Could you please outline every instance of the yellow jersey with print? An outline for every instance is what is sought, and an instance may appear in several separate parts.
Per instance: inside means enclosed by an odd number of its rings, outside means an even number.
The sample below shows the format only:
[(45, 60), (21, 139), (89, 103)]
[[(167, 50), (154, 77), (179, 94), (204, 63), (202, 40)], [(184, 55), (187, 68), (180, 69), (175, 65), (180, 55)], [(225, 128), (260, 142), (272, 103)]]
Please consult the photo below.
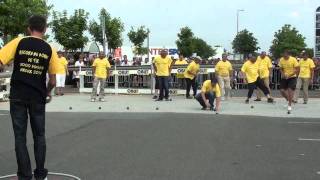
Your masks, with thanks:
[(311, 70), (315, 68), (315, 64), (313, 60), (309, 58), (305, 60), (303, 59), (302, 58), (299, 62), (300, 71), (299, 76), (301, 78), (311, 78)]
[(256, 82), (259, 76), (259, 72), (258, 74), (259, 68), (259, 63), (257, 61), (254, 63), (253, 63), (249, 60), (247, 60), (243, 65), (241, 69), (242, 72), (245, 73), (247, 80), (248, 83), (251, 83)]
[(215, 93), (216, 98), (217, 97), (221, 97), (221, 92), (220, 87), (218, 83), (215, 84), (215, 86), (212, 86), (211, 80), (206, 80), (203, 84), (201, 90), (202, 93), (208, 93), (212, 92)]
[(155, 56), (154, 63), (157, 69), (156, 75), (159, 76), (170, 76), (169, 68), (170, 68), (172, 61), (171, 57), (170, 56), (166, 56), (165, 58), (160, 57), (162, 56), (157, 56), (156, 58)]
[(280, 59), (279, 63), (279, 67), (283, 69), (285, 75), (288, 76), (292, 77), (296, 77), (295, 71), (296, 73), (296, 68), (299, 67), (299, 64), (296, 58), (290, 56), (287, 60), (283, 58)]
[(175, 61), (175, 65), (187, 65), (188, 63), (184, 58), (183, 60), (179, 60)]
[(226, 77), (230, 76), (230, 71), (232, 71), (233, 70), (232, 65), (228, 60), (226, 61), (221, 60), (216, 64), (215, 69), (215, 71), (219, 76)]
[(261, 56), (258, 56), (257, 61), (259, 64), (259, 74), (260, 78), (268, 78), (270, 74), (270, 70), (268, 70), (272, 68), (272, 64), (271, 60), (267, 55), (265, 58), (261, 58)]
[[(184, 72), (184, 77), (192, 80), (197, 76), (193, 75), (193, 74), (197, 74), (198, 73), (200, 69), (200, 65), (196, 63), (194, 61), (190, 63)], [(192, 73), (191, 75), (190, 72)]]
[(106, 79), (108, 75), (107, 72), (107, 70), (111, 68), (111, 66), (108, 60), (109, 59), (103, 58), (105, 59), (96, 58), (98, 59), (95, 59), (92, 66), (95, 67), (95, 77), (100, 78)]
[(57, 58), (59, 59), (58, 62), (59, 62), (58, 65), (57, 70), (57, 74), (61, 75), (65, 75), (66, 73), (66, 67), (68, 64), (68, 62), (65, 57), (60, 57), (62, 58)]
[(59, 65), (57, 52), (45, 41), (36, 37), (30, 36), (28, 37), (18, 37), (11, 41), (3, 47), (0, 51), (0, 62), (5, 65), (11, 63), (13, 60), (13, 72), (11, 78), (10, 99), (17, 100), (25, 102), (42, 103), (46, 103), (47, 89), (46, 78), (47, 73), (52, 74), (56, 74), (58, 69), (58, 65)]

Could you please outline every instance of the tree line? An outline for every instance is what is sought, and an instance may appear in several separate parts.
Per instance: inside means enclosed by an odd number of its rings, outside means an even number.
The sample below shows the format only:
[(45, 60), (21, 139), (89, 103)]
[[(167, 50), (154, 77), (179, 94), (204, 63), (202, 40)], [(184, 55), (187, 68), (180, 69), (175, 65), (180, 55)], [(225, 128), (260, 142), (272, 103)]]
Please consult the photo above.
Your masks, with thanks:
[[(52, 20), (49, 24), (55, 40), (63, 46), (66, 50), (75, 51), (83, 48), (89, 40), (85, 33), (88, 31), (92, 36), (92, 40), (102, 45), (103, 44), (102, 25), (106, 32), (106, 40), (109, 52), (113, 52), (117, 48), (123, 46), (123, 40), (124, 24), (120, 18), (111, 16), (106, 9), (102, 8), (99, 14), (99, 21), (94, 20), (89, 20), (89, 13), (82, 9), (76, 9), (70, 16), (67, 11), (60, 12), (52, 10), (53, 6), (48, 4), (46, 0), (32, 0), (28, 1), (12, 0), (0, 0), (0, 36), (4, 43), (6, 43), (13, 38), (20, 34), (26, 34), (27, 18), (34, 14), (40, 14), (49, 17), (51, 14)], [(291, 26), (286, 24), (274, 34), (274, 39), (269, 50), (271, 54), (274, 58), (279, 58), (284, 50), (291, 50), (293, 55), (298, 55), (302, 50), (306, 50), (313, 57), (313, 49), (306, 48), (305, 37), (299, 33), (297, 29)], [(189, 27), (183, 27), (177, 35), (176, 45), (180, 53), (186, 57), (190, 57), (194, 53), (203, 58), (213, 57), (216, 53), (215, 49), (204, 40), (196, 36)], [(232, 47), (235, 53), (243, 54), (246, 58), (250, 53), (254, 53), (259, 50), (258, 41), (251, 32), (246, 29), (237, 34), (232, 43)], [(148, 49), (145, 45), (145, 40), (149, 37), (150, 30), (144, 26), (140, 26), (136, 28), (132, 27), (127, 35), (129, 39), (134, 46), (133, 51), (134, 55), (143, 55), (148, 53)]]

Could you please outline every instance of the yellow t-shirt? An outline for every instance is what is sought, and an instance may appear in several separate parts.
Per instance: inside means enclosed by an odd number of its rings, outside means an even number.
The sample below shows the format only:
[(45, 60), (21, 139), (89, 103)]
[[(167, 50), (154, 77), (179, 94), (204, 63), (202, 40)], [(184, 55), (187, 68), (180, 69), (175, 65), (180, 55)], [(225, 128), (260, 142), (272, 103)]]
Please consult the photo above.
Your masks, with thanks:
[(283, 58), (280, 59), (279, 63), (279, 67), (282, 68), (286, 76), (289, 76), (293, 74), (295, 75), (291, 76), (292, 77), (296, 77), (296, 76), (295, 72), (297, 67), (299, 67), (299, 64), (296, 58), (290, 56), (288, 60), (286, 60)]
[(212, 85), (211, 80), (206, 80), (203, 84), (202, 89), (201, 87), (201, 92), (205, 93), (214, 92), (216, 97), (221, 97), (221, 93), (219, 84), (217, 82), (214, 88)]
[(175, 65), (187, 65), (188, 63), (184, 58), (183, 60), (179, 60), (175, 61)]
[(230, 76), (230, 71), (234, 70), (233, 69), (231, 64), (228, 60), (224, 62), (225, 61), (220, 60), (216, 65), (215, 68), (215, 70), (219, 76), (226, 77)]
[(196, 74), (198, 73), (200, 69), (200, 65), (196, 63), (194, 61), (190, 63), (186, 69), (184, 73), (184, 77), (192, 80), (193, 78), (194, 80), (195, 76), (187, 72), (189, 72), (189, 71), (195, 74)]
[[(11, 41), (7, 44), (1, 49), (0, 50), (0, 62), (4, 65), (8, 64), (13, 61), (15, 56), (17, 47), (19, 43), (24, 37), (18, 37)], [(58, 70), (59, 62), (57, 53), (55, 49), (51, 47), (52, 53), (49, 64), (48, 73), (51, 74), (57, 74)]]
[(169, 56), (165, 57), (167, 58), (162, 58), (161, 56), (157, 56), (156, 58), (155, 56), (154, 63), (157, 69), (157, 71), (156, 75), (159, 76), (169, 76), (170, 74), (169, 69), (171, 65), (172, 61), (171, 57)]
[(299, 62), (300, 70), (299, 77), (302, 78), (311, 78), (311, 69), (315, 68), (315, 65), (313, 60), (309, 58), (307, 60), (301, 59)]
[(109, 62), (106, 58), (102, 59), (96, 58), (98, 59), (95, 59), (92, 66), (96, 68), (95, 71), (95, 77), (100, 78), (105, 78), (103, 79), (107, 78), (107, 69), (111, 68), (111, 66)]
[(258, 72), (259, 70), (259, 63), (257, 61), (254, 63), (253, 63), (249, 60), (247, 60), (243, 65), (241, 69), (242, 72), (246, 74), (246, 76), (248, 83), (252, 83), (256, 81), (259, 76)]
[(259, 56), (258, 55), (257, 61), (259, 64), (259, 74), (260, 78), (268, 78), (270, 74), (270, 73), (269, 69), (272, 68), (272, 64), (271, 59), (267, 56), (263, 59)]
[(68, 62), (65, 57), (60, 57), (62, 58), (58, 58), (58, 63), (59, 61), (58, 65), (57, 74), (61, 75), (65, 75), (66, 74), (66, 70), (65, 68), (67, 64), (68, 66)]

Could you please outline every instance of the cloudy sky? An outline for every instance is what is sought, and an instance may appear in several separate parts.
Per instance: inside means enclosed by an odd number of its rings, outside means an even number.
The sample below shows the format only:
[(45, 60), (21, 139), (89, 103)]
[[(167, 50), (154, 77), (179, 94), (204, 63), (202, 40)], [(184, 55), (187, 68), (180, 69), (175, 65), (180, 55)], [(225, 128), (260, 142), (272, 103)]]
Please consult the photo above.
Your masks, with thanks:
[(170, 46), (175, 45), (175, 41), (180, 28), (186, 26), (191, 27), (195, 35), (202, 38), (212, 45), (220, 45), (231, 50), (231, 43), (236, 33), (236, 13), (237, 9), (244, 9), (245, 11), (240, 13), (240, 30), (245, 28), (254, 33), (262, 50), (268, 50), (273, 38), (274, 32), (281, 28), (284, 24), (291, 24), (297, 28), (306, 38), (307, 46), (314, 47), (314, 16), (316, 7), (320, 6), (320, 0), (160, 0), (63, 0), (49, 0), (49, 3), (54, 4), (54, 10), (58, 11), (67, 10), (70, 14), (75, 9), (82, 8), (90, 13), (90, 19), (97, 19), (99, 11), (102, 7), (106, 8), (113, 17), (120, 17), (125, 25), (126, 32), (123, 34), (124, 38), (124, 45), (131, 45), (126, 35), (131, 26), (136, 27), (142, 25), (147, 26), (151, 31), (151, 38), (150, 40), (151, 46)]

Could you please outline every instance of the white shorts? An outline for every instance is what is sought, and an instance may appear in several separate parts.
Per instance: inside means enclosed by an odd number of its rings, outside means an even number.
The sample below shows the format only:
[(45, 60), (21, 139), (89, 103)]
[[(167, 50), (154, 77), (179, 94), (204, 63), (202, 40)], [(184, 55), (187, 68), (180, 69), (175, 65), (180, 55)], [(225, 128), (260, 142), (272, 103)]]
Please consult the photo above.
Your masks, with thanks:
[(65, 87), (65, 85), (66, 75), (56, 74), (56, 87)]

